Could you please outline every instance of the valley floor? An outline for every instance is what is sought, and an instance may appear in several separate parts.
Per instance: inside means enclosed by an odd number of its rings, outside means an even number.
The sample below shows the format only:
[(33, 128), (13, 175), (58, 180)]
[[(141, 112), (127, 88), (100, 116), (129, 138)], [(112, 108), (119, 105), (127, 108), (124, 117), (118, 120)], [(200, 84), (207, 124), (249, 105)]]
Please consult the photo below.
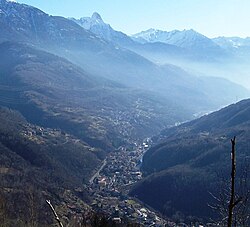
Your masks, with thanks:
[(103, 163), (103, 164), (97, 171), (90, 180), (87, 188), (92, 200), (92, 205), (93, 209), (99, 212), (103, 212), (114, 220), (121, 221), (128, 220), (134, 223), (139, 223), (146, 226), (175, 226), (175, 224), (161, 217), (160, 214), (155, 211), (151, 208), (142, 203), (135, 198), (131, 198), (128, 193), (132, 186), (142, 178), (142, 174), (139, 167), (142, 157), (148, 146), (145, 142), (143, 145), (137, 145), (135, 150), (129, 151), (125, 148), (121, 146), (119, 150), (110, 153)]

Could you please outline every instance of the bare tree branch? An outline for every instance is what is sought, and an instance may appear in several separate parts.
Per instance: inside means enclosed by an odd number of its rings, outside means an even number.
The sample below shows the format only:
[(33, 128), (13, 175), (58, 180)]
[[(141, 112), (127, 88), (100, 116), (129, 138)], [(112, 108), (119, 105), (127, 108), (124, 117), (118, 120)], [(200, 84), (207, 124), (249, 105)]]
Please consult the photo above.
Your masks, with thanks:
[(235, 206), (235, 181), (236, 169), (235, 150), (236, 137), (234, 137), (231, 141), (232, 146), (231, 157), (232, 164), (231, 165), (231, 190), (230, 201), (228, 207), (228, 221), (227, 226), (230, 227), (232, 226), (233, 216), (233, 210)]
[(60, 220), (55, 210), (50, 201), (51, 200), (46, 200), (46, 202), (50, 207), (54, 215), (54, 216), (60, 227), (63, 227), (63, 225)]

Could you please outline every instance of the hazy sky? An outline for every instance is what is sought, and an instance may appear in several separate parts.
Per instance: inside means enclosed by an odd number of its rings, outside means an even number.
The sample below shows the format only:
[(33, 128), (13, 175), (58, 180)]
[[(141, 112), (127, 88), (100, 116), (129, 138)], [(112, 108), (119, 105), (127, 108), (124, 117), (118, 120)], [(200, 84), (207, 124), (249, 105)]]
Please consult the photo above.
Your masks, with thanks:
[(95, 11), (101, 14), (104, 21), (110, 24), (114, 29), (122, 31), (128, 34), (133, 34), (149, 28), (155, 28), (168, 31), (176, 29), (180, 30), (193, 28), (195, 30), (209, 37), (226, 36), (239, 36), (243, 37), (250, 36), (250, 0), (16, 0), (20, 3), (24, 3), (35, 6), (52, 15), (58, 15), (66, 17), (72, 17), (79, 18), (85, 16), (91, 16)]

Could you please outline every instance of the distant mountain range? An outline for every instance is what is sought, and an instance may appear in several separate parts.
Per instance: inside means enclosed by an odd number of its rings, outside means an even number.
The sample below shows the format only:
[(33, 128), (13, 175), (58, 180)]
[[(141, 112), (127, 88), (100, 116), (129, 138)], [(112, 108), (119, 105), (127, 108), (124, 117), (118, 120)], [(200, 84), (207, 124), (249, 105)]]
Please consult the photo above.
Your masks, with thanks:
[[(182, 48), (202, 51), (202, 50), (219, 52), (223, 53), (223, 49), (234, 47), (250, 46), (250, 42), (249, 38), (229, 37), (220, 37), (211, 39), (203, 35), (192, 29), (188, 30), (179, 31), (179, 30), (168, 31), (164, 31), (151, 28), (133, 35), (130, 37), (124, 33), (114, 30), (109, 24), (105, 23), (100, 15), (95, 11), (91, 17), (83, 17), (79, 19), (69, 18), (70, 19), (78, 24), (83, 27), (83, 28), (92, 32), (101, 38), (114, 43), (124, 45), (139, 45), (137, 43), (145, 44), (150, 43), (163, 43), (176, 46)], [(134, 44), (132, 40), (136, 41)]]
[(219, 182), (223, 179), (229, 180), (230, 172), (230, 154), (231, 150), (230, 143), (230, 139), (236, 136), (237, 140), (237, 156), (238, 180), (245, 164), (249, 163), (250, 152), (248, 139), (250, 131), (250, 100), (247, 99), (218, 111), (195, 120), (173, 128), (168, 129), (162, 132), (159, 137), (155, 137), (156, 144), (147, 151), (143, 159), (143, 164), (142, 169), (147, 177), (134, 188), (131, 193), (133, 195), (155, 208), (161, 211), (165, 215), (174, 217), (175, 215), (189, 221), (202, 218), (208, 222), (210, 218), (214, 218), (218, 215), (207, 205), (216, 203), (210, 193), (218, 196), (220, 189)]
[[(199, 51), (199, 52), (204, 51), (215, 54), (225, 54), (219, 45), (218, 45), (210, 39), (197, 32), (193, 30), (188, 30), (180, 31), (176, 30), (170, 32), (152, 29), (135, 34), (130, 37), (125, 34), (121, 32), (116, 31), (108, 24), (104, 22), (99, 14), (95, 12), (91, 17), (84, 17), (79, 19), (69, 18), (81, 26), (85, 29), (90, 31), (102, 38), (106, 40), (130, 49), (133, 50), (140, 48), (141, 49), (146, 49), (148, 43), (157, 43), (168, 44), (164, 47), (172, 48), (176, 47), (183, 48), (186, 50)], [(179, 52), (177, 48), (175, 48), (176, 54)], [(145, 45), (139, 45), (139, 43), (143, 44)]]
[[(135, 34), (130, 37), (123, 33), (116, 31), (109, 25), (104, 22), (99, 14), (94, 13), (92, 17), (85, 17), (78, 20), (71, 19), (86, 29), (92, 32), (101, 38), (118, 46), (128, 49), (144, 57), (157, 64), (163, 65), (168, 63), (177, 65), (192, 72), (196, 72), (197, 74), (211, 76), (219, 76), (237, 82), (250, 88), (250, 84), (248, 79), (249, 61), (249, 55), (248, 38), (244, 39), (236, 37), (232, 38), (220, 37), (213, 39), (211, 39), (193, 30), (186, 30), (180, 31), (176, 30), (172, 31), (164, 31), (152, 29)], [(237, 40), (237, 42), (230, 42), (233, 40)], [(234, 47), (238, 44), (238, 48)]]
[(138, 33), (132, 36), (133, 39), (143, 43), (151, 42), (150, 43), (160, 42), (188, 49), (190, 49), (202, 51), (204, 50), (209, 51), (220, 51), (220, 47), (216, 44), (210, 39), (203, 35), (191, 29), (192, 30), (185, 30), (181, 31), (175, 30), (170, 32), (153, 29), (149, 29), (149, 30)]
[(237, 49), (243, 47), (249, 47), (250, 45), (250, 37), (245, 38), (235, 37), (216, 37), (218, 38), (214, 38), (213, 41), (223, 48), (227, 49), (230, 48), (235, 48)]
[(236, 49), (250, 47), (250, 38), (230, 37), (219, 37), (211, 39), (193, 30), (194, 29), (179, 31), (180, 30), (167, 31), (157, 30), (152, 28), (145, 31), (132, 35), (132, 39), (143, 44), (148, 43), (158, 43), (158, 42), (167, 44), (172, 45), (201, 53), (203, 50), (206, 55), (217, 55), (217, 57), (230, 57), (231, 52), (235, 53)]

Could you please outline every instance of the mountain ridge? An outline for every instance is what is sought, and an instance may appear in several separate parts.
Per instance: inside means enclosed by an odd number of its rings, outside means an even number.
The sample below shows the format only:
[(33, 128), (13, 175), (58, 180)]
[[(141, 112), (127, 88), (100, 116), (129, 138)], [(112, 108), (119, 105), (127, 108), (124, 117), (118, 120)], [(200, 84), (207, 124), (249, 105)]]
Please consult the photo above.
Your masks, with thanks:
[(177, 46), (183, 48), (201, 52), (202, 51), (206, 51), (208, 55), (208, 53), (225, 54), (219, 45), (218, 45), (210, 39), (192, 29), (179, 31), (179, 30), (168, 31), (164, 31), (151, 28), (145, 31), (135, 34), (131, 36), (133, 39), (143, 43), (148, 42), (152, 43), (159, 42)]
[(110, 25), (110, 24), (105, 23), (100, 15), (96, 12), (94, 12), (91, 17), (83, 17), (79, 19), (72, 18), (68, 18), (78, 24), (86, 30), (87, 30), (104, 39), (115, 44), (122, 46), (134, 45), (134, 43), (132, 39), (124, 33), (119, 31), (114, 30)]

